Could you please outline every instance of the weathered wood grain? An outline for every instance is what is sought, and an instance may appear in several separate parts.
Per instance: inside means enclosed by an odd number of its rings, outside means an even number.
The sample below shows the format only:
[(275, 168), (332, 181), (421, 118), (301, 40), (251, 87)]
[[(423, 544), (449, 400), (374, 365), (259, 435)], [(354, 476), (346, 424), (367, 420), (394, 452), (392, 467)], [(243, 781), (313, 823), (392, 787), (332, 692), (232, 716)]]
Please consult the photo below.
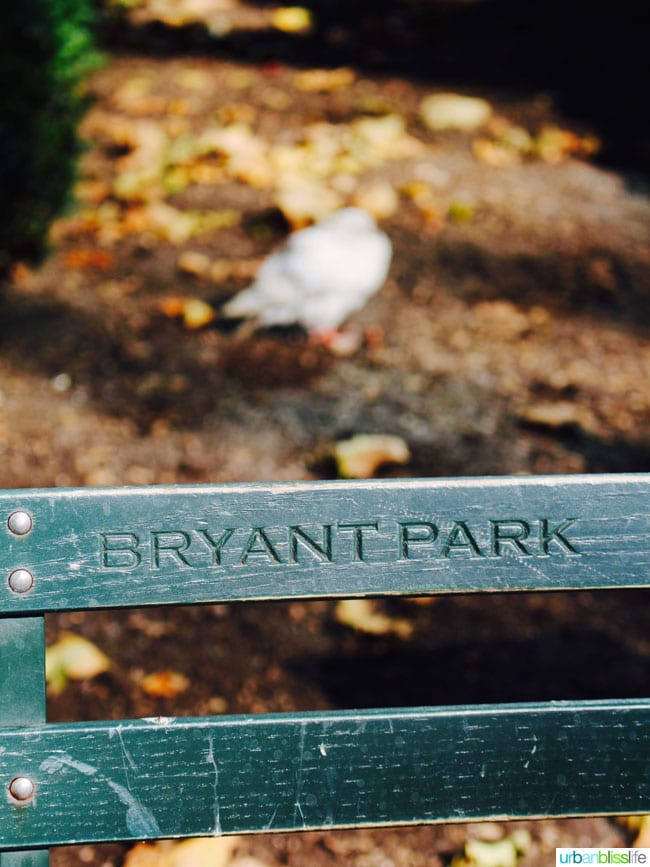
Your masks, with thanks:
[[(0, 513), (5, 531), (0, 531), (0, 560), (7, 574), (23, 568), (33, 574), (33, 586), (25, 592), (13, 592), (7, 579), (0, 584), (0, 613), (254, 599), (650, 586), (650, 475), (631, 475), (292, 483), (183, 487), (17, 491), (0, 493)], [(33, 530), (24, 536), (14, 536), (6, 527), (6, 515), (23, 508), (33, 516)]]
[(492, 818), (650, 812), (650, 701), (621, 701), (353, 712), (67, 724), (56, 724), (32, 730), (0, 731), (0, 780), (20, 773), (32, 777), (37, 790), (32, 803), (15, 807), (0, 797), (0, 847), (280, 830), (392, 824)]

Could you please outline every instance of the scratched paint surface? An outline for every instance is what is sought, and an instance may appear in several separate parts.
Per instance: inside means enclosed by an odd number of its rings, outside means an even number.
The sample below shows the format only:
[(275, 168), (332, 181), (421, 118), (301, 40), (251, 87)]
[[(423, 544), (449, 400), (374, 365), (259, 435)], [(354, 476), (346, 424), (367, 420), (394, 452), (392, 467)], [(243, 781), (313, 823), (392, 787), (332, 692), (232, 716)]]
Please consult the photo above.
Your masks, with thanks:
[(0, 845), (6, 847), (37, 844), (233, 833), (253, 831), (333, 827), (512, 816), (600, 814), (609, 812), (614, 801), (622, 812), (650, 812), (650, 700), (468, 708), (349, 712), (196, 719), (156, 719), (117, 723), (59, 724), (20, 733), (0, 730), (0, 775), (27, 774), (36, 782), (36, 797), (23, 807), (0, 801)]
[(0, 506), (7, 515), (17, 507), (31, 512), (34, 527), (26, 536), (14, 536), (5, 528), (0, 534), (0, 556), (9, 571), (26, 568), (33, 576), (33, 587), (16, 594), (5, 581), (0, 588), (0, 613), (252, 599), (360, 596), (371, 594), (414, 594), (514, 590), (646, 586), (650, 583), (650, 477), (641, 474), (626, 476), (583, 476), (369, 482), (322, 482), (285, 484), (31, 491), (6, 492), (0, 496)]

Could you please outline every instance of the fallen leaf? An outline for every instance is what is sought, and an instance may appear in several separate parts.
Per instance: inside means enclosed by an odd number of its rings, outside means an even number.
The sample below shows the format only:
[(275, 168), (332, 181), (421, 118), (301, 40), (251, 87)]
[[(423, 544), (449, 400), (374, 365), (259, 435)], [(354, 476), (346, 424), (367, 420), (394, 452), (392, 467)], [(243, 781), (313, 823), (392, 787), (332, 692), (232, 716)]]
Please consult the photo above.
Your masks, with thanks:
[(362, 632), (378, 635), (393, 633), (404, 639), (409, 638), (413, 631), (413, 626), (406, 619), (391, 617), (378, 611), (376, 601), (367, 599), (343, 599), (336, 604), (334, 612), (335, 619), (340, 623)]
[(479, 302), (473, 306), (473, 311), (479, 320), (481, 330), (491, 336), (495, 336), (499, 339), (515, 340), (525, 334), (536, 323), (541, 324), (539, 309), (531, 317), (531, 311), (524, 312), (513, 303), (504, 299), (491, 300)]
[(321, 221), (343, 205), (343, 198), (333, 190), (314, 179), (305, 178), (278, 191), (276, 195), (276, 203), (294, 229), (302, 228), (311, 223)]
[(243, 90), (252, 88), (255, 85), (257, 78), (254, 72), (250, 70), (242, 68), (243, 69), (236, 69), (229, 73), (226, 80), (226, 86), (235, 90)]
[(227, 208), (212, 211), (198, 212), (193, 212), (197, 220), (197, 232), (200, 233), (218, 230), (223, 230), (233, 228), (239, 225), (242, 220), (242, 214), (240, 210)]
[(111, 95), (111, 104), (120, 111), (133, 115), (161, 113), (165, 111), (166, 101), (164, 97), (151, 94), (153, 79), (148, 75), (138, 75), (128, 80)]
[(263, 105), (273, 111), (283, 112), (288, 110), (293, 103), (293, 99), (291, 95), (285, 91), (277, 87), (268, 86), (263, 89), (260, 94), (260, 99)]
[(51, 693), (58, 696), (64, 689), (69, 679), (76, 680), (84, 680), (93, 678), (109, 670), (111, 666), (111, 661), (104, 653), (91, 642), (80, 636), (65, 631), (59, 641), (47, 648), (46, 653), (46, 680)]
[(564, 130), (554, 126), (544, 126), (534, 140), (532, 148), (534, 154), (544, 161), (553, 164), (558, 163), (574, 154), (588, 156), (597, 152), (599, 148), (599, 141), (593, 137), (581, 137), (570, 131)]
[(186, 299), (178, 296), (169, 296), (161, 300), (160, 305), (161, 312), (166, 316), (170, 318), (176, 318), (182, 316), (184, 306)]
[(443, 216), (435, 195), (431, 187), (425, 182), (416, 180), (408, 183), (403, 186), (401, 192), (411, 199), (423, 217), (426, 224), (429, 228), (436, 230), (442, 228), (444, 221)]
[(410, 459), (411, 455), (407, 444), (401, 437), (383, 434), (359, 434), (349, 439), (338, 442), (334, 447), (333, 452), (339, 474), (342, 478), (372, 478), (380, 466), (391, 463), (406, 464)]
[[(406, 132), (406, 120), (399, 114), (390, 114), (377, 118), (365, 117), (354, 121), (351, 127), (354, 134), (365, 149), (360, 155), (370, 166), (386, 160), (403, 159), (419, 155), (424, 150), (421, 142)], [(353, 154), (358, 155), (358, 150), (351, 141), (351, 149)]]
[(144, 692), (151, 696), (165, 698), (173, 698), (185, 691), (189, 688), (190, 683), (187, 677), (179, 672), (168, 670), (162, 670), (147, 675), (141, 680), (140, 685)]
[(211, 259), (205, 254), (197, 251), (187, 250), (182, 253), (178, 258), (177, 263), (177, 269), (183, 273), (195, 276), (204, 276), (210, 271), (212, 264)]
[(447, 212), (447, 216), (450, 221), (457, 223), (464, 223), (472, 221), (475, 215), (475, 211), (474, 206), (467, 202), (455, 201), (449, 204)]
[(198, 230), (198, 219), (196, 213), (179, 210), (162, 201), (150, 202), (146, 207), (145, 212), (148, 223), (146, 229), (152, 231), (162, 239), (174, 244), (181, 244), (188, 240)]
[(207, 303), (200, 299), (192, 298), (186, 301), (183, 310), (183, 323), (186, 328), (193, 330), (201, 328), (213, 321), (216, 315), (214, 309)]
[(569, 426), (574, 426), (593, 431), (597, 429), (596, 422), (590, 410), (576, 403), (566, 400), (544, 401), (525, 407), (521, 414), (521, 418), (530, 424), (553, 429), (557, 429)]
[(228, 867), (232, 862), (233, 853), (240, 840), (234, 836), (216, 836), (218, 837), (191, 838), (177, 842), (167, 840), (154, 843), (139, 843), (128, 852), (124, 861), (124, 867)]
[(64, 259), (65, 265), (70, 268), (77, 269), (92, 268), (98, 270), (104, 270), (111, 266), (113, 260), (111, 254), (105, 250), (97, 248), (80, 248), (66, 252)]
[(249, 125), (255, 122), (257, 114), (256, 108), (248, 103), (240, 102), (238, 103), (230, 103), (220, 107), (217, 112), (217, 116), (220, 122), (226, 126), (237, 123)]
[(475, 156), (479, 161), (496, 168), (505, 168), (517, 165), (522, 161), (522, 153), (508, 144), (482, 137), (477, 139), (473, 142), (472, 147)]
[(211, 231), (233, 228), (241, 222), (242, 216), (240, 212), (234, 209), (226, 209), (211, 211), (184, 211), (177, 209), (163, 201), (151, 202), (139, 211), (134, 211), (132, 215), (135, 221), (131, 227), (131, 231), (148, 231), (153, 233), (163, 240), (173, 244), (181, 244), (196, 235)]
[(213, 696), (206, 701), (203, 707), (205, 708), (205, 713), (209, 715), (220, 715), (225, 713), (228, 709), (228, 700), (221, 696)]
[(293, 33), (302, 33), (307, 32), (311, 29), (313, 22), (311, 12), (306, 8), (298, 6), (292, 6), (290, 7), (281, 7), (272, 11), (271, 16), (271, 23), (273, 27), (284, 32)]
[(294, 76), (293, 83), (296, 89), (307, 92), (330, 92), (350, 87), (354, 82), (356, 78), (354, 71), (346, 66), (333, 69), (313, 69), (302, 71)]
[[(647, 815), (643, 816), (629, 817), (630, 821), (629, 827), (637, 832), (634, 840), (631, 845), (634, 848), (650, 848), (650, 816)], [(632, 824), (632, 820), (634, 820), (634, 824)]]
[(492, 118), (486, 128), (486, 132), (491, 136), (494, 141), (524, 156), (529, 155), (533, 147), (534, 140), (530, 133), (523, 127), (504, 117), (498, 116)]
[(470, 97), (452, 93), (440, 93), (427, 96), (422, 101), (420, 107), (420, 114), (425, 124), (434, 131), (449, 130), (473, 131), (486, 123), (492, 115), (492, 107), (488, 102), (480, 98)]
[(466, 842), (464, 857), (453, 858), (452, 867), (516, 867), (520, 858), (530, 847), (531, 842), (530, 833), (524, 829), (518, 829), (507, 837), (494, 841), (490, 841), (474, 839)]
[(268, 188), (273, 185), (274, 175), (269, 159), (267, 144), (252, 132), (249, 126), (240, 122), (224, 127), (216, 127), (205, 131), (199, 138), (200, 152), (204, 155), (212, 153), (219, 155), (225, 160), (224, 168), (229, 177), (259, 188)]
[(212, 83), (212, 76), (208, 73), (194, 67), (186, 67), (180, 69), (175, 72), (174, 79), (180, 86), (186, 90), (200, 92), (208, 90)]
[(166, 162), (166, 150), (169, 144), (167, 134), (158, 122), (144, 118), (134, 119), (105, 112), (97, 111), (89, 114), (82, 127), (83, 137), (90, 137), (124, 154), (115, 159), (115, 163), (118, 173), (112, 185), (113, 192), (118, 198), (128, 201), (147, 201), (161, 197), (164, 193), (161, 182), (163, 169)]
[(269, 862), (262, 861), (255, 857), (250, 855), (237, 858), (231, 862), (231, 867), (270, 867)]
[(387, 181), (377, 180), (360, 185), (353, 197), (353, 204), (369, 212), (378, 220), (385, 219), (392, 216), (397, 212), (399, 205), (399, 197), (393, 186)]
[(182, 318), (184, 327), (193, 330), (201, 328), (213, 321), (216, 316), (215, 310), (206, 302), (201, 299), (174, 296), (170, 296), (161, 300), (160, 307), (161, 311), (167, 318)]
[(475, 840), (468, 841), (465, 847), (467, 862), (472, 867), (516, 867), (518, 859), (517, 849), (512, 840), (507, 838), (494, 842)]
[(80, 202), (93, 205), (98, 205), (107, 199), (111, 191), (110, 184), (104, 180), (86, 178), (78, 181), (74, 187), (74, 197)]
[(11, 279), (15, 286), (20, 287), (26, 286), (34, 275), (34, 271), (25, 263), (21, 261), (17, 261), (11, 265), (10, 270)]

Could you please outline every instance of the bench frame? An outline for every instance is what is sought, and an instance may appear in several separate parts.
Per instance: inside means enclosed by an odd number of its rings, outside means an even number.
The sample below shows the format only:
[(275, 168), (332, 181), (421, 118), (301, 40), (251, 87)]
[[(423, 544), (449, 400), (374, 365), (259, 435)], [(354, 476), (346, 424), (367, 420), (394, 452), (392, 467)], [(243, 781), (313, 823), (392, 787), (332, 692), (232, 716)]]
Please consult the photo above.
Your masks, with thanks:
[(650, 809), (650, 699), (587, 701), (89, 722), (48, 724), (45, 717), (44, 614), (50, 611), (249, 600), (632, 587), (650, 586), (650, 475), (627, 475), (352, 482), (18, 491), (0, 493), (0, 538), (4, 575), (0, 595), (0, 788), (0, 867), (45, 867), (49, 845), (237, 833), (492, 819), (649, 813)]

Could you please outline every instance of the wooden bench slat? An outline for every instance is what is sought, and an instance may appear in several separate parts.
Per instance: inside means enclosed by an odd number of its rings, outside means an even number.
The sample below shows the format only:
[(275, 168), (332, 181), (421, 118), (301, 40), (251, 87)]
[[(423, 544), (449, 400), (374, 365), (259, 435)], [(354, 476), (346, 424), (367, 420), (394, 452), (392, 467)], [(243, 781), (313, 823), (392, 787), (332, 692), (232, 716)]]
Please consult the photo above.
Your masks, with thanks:
[(265, 716), (58, 724), (22, 729), (0, 729), (0, 779), (23, 774), (35, 781), (34, 800), (19, 806), (0, 797), (0, 848), (229, 833), (519, 817), (611, 814), (612, 810), (626, 814), (650, 812), (650, 700), (613, 701), (394, 710), (347, 711)]
[[(11, 491), (0, 494), (4, 531), (0, 533), (0, 558), (8, 578), (0, 583), (0, 614), (56, 610), (259, 599), (650, 586), (650, 475), (631, 475), (292, 483), (146, 488)], [(20, 508), (32, 515), (33, 527), (26, 535), (15, 535), (6, 528), (7, 515)], [(24, 571), (34, 577), (30, 587)]]

